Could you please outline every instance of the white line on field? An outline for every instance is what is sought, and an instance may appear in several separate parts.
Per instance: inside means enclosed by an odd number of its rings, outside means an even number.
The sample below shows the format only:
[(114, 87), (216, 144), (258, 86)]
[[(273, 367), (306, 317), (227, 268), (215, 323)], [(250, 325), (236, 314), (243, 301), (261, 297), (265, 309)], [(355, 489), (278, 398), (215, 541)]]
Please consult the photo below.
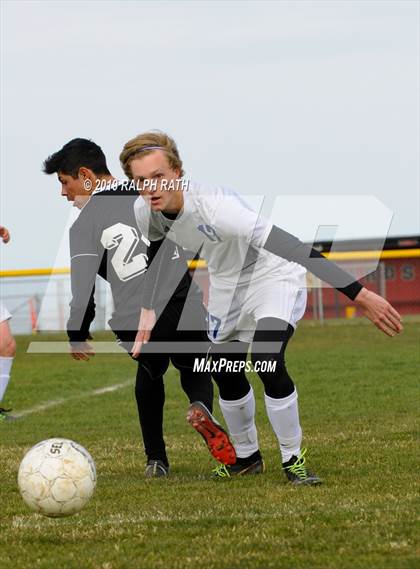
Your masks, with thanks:
[(120, 383), (92, 390), (81, 394), (59, 399), (47, 401), (39, 404), (31, 408), (13, 413), (13, 417), (18, 418), (44, 411), (50, 408), (65, 404), (70, 401), (79, 400), (116, 391), (124, 388), (133, 385), (133, 379)]
[(121, 384), (117, 384), (97, 389), (91, 392), (91, 395), (100, 395), (100, 394), (112, 392), (120, 389), (131, 383), (131, 379), (130, 382), (126, 382)]

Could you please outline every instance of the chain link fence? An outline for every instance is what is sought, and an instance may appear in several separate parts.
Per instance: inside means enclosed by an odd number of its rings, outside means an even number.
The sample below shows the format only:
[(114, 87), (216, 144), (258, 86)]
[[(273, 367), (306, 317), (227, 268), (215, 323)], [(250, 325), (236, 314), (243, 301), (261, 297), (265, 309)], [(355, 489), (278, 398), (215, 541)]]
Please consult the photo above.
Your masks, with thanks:
[[(69, 305), (71, 297), (70, 274), (27, 277), (1, 277), (0, 283), (1, 298), (12, 316), (10, 326), (14, 334), (23, 334), (40, 333), (50, 331), (62, 331), (66, 329), (66, 323), (69, 316)], [(107, 322), (111, 316), (113, 309), (113, 304), (109, 286), (103, 279), (97, 278), (95, 294), (96, 316), (92, 326), (92, 330), (103, 330), (108, 329)]]

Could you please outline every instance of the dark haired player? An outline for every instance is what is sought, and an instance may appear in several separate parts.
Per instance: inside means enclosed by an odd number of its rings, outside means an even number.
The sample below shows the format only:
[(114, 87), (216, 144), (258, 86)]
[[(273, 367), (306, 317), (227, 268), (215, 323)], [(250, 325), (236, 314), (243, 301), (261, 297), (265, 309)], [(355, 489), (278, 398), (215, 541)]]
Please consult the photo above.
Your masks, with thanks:
[[(148, 242), (137, 230), (133, 207), (139, 192), (132, 186), (119, 184), (109, 171), (104, 154), (99, 146), (89, 140), (79, 138), (71, 141), (44, 162), (44, 172), (50, 174), (57, 173), (63, 195), (82, 211), (70, 230), (71, 274), (72, 295), (70, 316), (67, 327), (74, 360), (86, 360), (95, 353), (88, 342), (90, 325), (95, 315), (93, 293), (97, 273), (110, 283), (115, 308), (109, 325), (129, 354), (137, 331), (143, 281), (149, 262), (147, 250)], [(193, 372), (193, 355), (186, 353), (157, 354), (150, 351), (139, 357), (135, 391), (141, 428), (147, 459), (146, 476), (163, 476), (168, 473), (169, 465), (163, 434), (163, 410), (165, 398), (163, 376), (171, 362), (179, 372), (182, 387), (190, 401), (190, 415), (198, 405), (205, 415), (199, 429), (214, 457), (221, 462), (235, 462), (234, 450), (225, 432), (212, 417), (213, 388), (210, 374)], [(152, 341), (185, 343), (191, 341), (206, 343), (204, 310), (200, 291), (188, 273), (185, 255), (182, 249), (174, 245), (164, 271), (168, 278), (179, 282), (176, 290), (167, 296), (157, 294), (156, 304), (163, 309), (152, 336)], [(182, 313), (185, 331), (176, 331)]]

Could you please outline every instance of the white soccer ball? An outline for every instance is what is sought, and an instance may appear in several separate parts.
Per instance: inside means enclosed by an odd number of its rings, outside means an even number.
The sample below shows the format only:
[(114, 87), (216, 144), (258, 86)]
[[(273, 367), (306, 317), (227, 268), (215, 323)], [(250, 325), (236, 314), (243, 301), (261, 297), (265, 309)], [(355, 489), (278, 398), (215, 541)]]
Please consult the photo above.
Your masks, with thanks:
[(46, 516), (53, 517), (62, 517), (71, 515), (80, 511), (90, 499), (96, 486), (96, 471), (93, 459), (85, 448), (71, 440), (59, 438), (53, 438), (41, 442), (32, 447), (25, 455), (20, 465), (18, 475), (18, 485), (23, 499), (30, 508)]

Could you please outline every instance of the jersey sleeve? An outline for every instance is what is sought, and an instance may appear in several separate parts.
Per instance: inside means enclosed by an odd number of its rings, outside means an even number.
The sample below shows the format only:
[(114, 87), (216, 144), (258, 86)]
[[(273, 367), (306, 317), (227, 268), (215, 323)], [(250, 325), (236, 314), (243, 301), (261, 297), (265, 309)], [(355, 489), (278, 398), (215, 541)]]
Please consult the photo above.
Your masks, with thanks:
[(363, 287), (354, 277), (329, 260), (316, 250), (309, 245), (302, 243), (298, 238), (274, 225), (262, 247), (268, 251), (289, 261), (295, 262), (303, 266), (315, 275), (332, 286), (352, 300), (354, 300), (357, 295)]
[(214, 229), (217, 235), (220, 240), (226, 240), (235, 238), (244, 239), (248, 243), (257, 247), (262, 247), (268, 236), (272, 228), (272, 224), (260, 214), (251, 209), (245, 201), (237, 194), (232, 192), (231, 194), (219, 198), (218, 203), (211, 217), (210, 224)]
[(137, 225), (143, 235), (150, 241), (159, 241), (165, 238), (165, 233), (159, 225), (159, 224), (152, 214), (150, 209), (141, 197), (139, 197), (134, 204), (134, 211)]
[(71, 279), (71, 286), (72, 298), (70, 304), (70, 315), (67, 325), (67, 331), (70, 341), (83, 341), (88, 338), (90, 325), (95, 315), (94, 293), (95, 281), (102, 258), (103, 251), (100, 246), (100, 240), (97, 236), (96, 222), (89, 212), (82, 211), (80, 216), (70, 230)]

